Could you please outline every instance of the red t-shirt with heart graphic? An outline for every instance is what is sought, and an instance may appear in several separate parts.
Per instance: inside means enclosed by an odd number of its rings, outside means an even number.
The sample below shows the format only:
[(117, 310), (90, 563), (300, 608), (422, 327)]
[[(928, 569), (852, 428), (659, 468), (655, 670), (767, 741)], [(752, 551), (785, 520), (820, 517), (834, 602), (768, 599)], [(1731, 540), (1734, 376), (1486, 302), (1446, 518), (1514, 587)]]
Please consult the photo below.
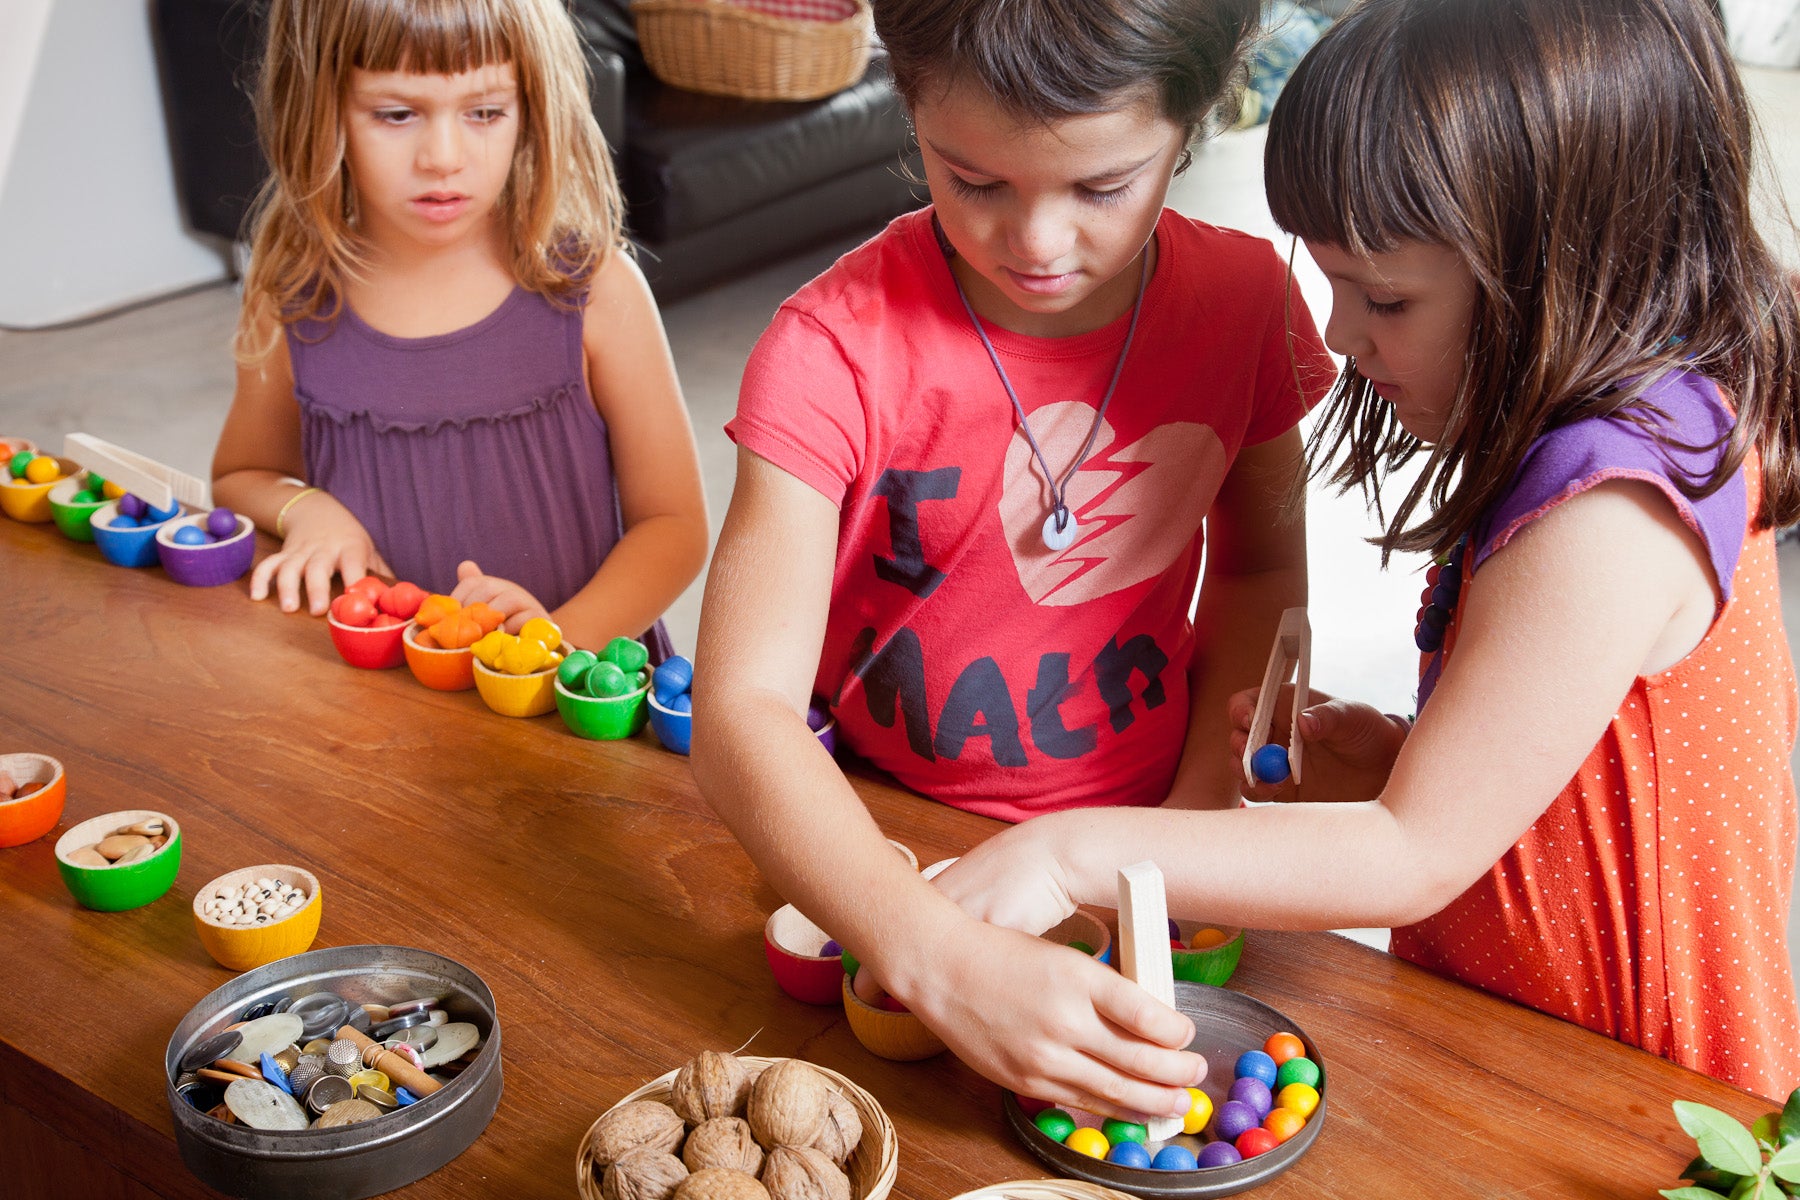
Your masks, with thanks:
[[(1158, 257), (1124, 369), (1088, 456), (1066, 491), (1081, 532), (1072, 547), (1052, 552), (1040, 537), (1051, 493), (988, 354), (964, 309), (926, 209), (901, 217), (785, 302), (750, 356), (730, 437), (837, 503), (842, 514), (830, 610), (815, 690), (830, 702), (843, 743), (911, 788), (958, 807), (1008, 820), (1085, 805), (1155, 805), (1165, 800), (1185, 743), (1194, 630), (1190, 618), (1203, 558), (1203, 520), (1239, 450), (1289, 431), (1336, 376), (1303, 303), (1289, 292), (1286, 267), (1268, 242), (1163, 211), (1157, 227)], [(1130, 313), (1095, 331), (1065, 338), (1039, 338), (985, 326), (1052, 471), (1064, 473), (1087, 439), (1127, 335)]]

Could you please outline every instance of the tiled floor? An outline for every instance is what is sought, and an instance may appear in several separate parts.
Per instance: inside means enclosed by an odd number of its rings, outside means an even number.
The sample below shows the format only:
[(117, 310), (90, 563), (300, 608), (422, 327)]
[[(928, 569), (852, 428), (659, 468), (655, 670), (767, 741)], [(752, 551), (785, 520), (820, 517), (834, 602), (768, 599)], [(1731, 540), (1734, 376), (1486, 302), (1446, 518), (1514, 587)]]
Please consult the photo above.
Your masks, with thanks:
[[(138, 450), (183, 470), (204, 475), (233, 387), (228, 342), (237, 305), (233, 288), (223, 285), (71, 329), (27, 334), (0, 333), (0, 428), (55, 447), (67, 431), (84, 430)], [(1309, 554), (1316, 601), (1314, 608), (1314, 686), (1367, 700), (1391, 711), (1410, 710), (1416, 669), (1410, 623), (1418, 589), (1416, 561), (1398, 560), (1383, 574), (1376, 552), (1362, 541), (1375, 529), (1359, 498), (1314, 494), (1309, 501)], [(720, 430), (732, 411), (742, 364), (777, 303), (854, 243), (845, 240), (670, 306), (663, 313), (698, 436), (715, 533), (729, 498), (734, 471), (734, 449)], [(1227, 135), (1203, 149), (1172, 191), (1170, 203), (1185, 213), (1266, 236), (1277, 234), (1261, 195), (1261, 130)], [(1746, 76), (1764, 126), (1772, 185), (1765, 194), (1800, 198), (1800, 71), (1746, 70)], [(668, 615), (678, 646), (692, 648), (703, 580), (688, 590)], [(1800, 546), (1789, 546), (1782, 561), (1789, 631), (1800, 632)], [(1324, 285), (1302, 251), (1295, 264), (1303, 293), (1321, 318), (1328, 308)], [(1800, 248), (1790, 238), (1783, 243), (1789, 260), (1800, 265)]]

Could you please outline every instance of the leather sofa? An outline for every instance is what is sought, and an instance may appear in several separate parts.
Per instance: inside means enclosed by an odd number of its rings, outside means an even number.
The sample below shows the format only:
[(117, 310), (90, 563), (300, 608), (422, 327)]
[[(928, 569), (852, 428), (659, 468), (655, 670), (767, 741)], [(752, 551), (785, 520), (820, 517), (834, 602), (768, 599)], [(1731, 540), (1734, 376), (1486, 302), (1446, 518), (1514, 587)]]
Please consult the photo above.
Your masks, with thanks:
[[(845, 233), (876, 231), (886, 220), (921, 203), (922, 191), (907, 179), (917, 170), (909, 132), (878, 51), (862, 81), (824, 100), (793, 103), (756, 102), (702, 95), (663, 85), (649, 72), (639, 51), (627, 0), (571, 0), (570, 7), (588, 55), (593, 110), (612, 151), (626, 200), (628, 228), (651, 286), (664, 303)], [(264, 0), (154, 0), (154, 22), (178, 186), (186, 219), (195, 230), (239, 241), (246, 212), (267, 170), (257, 147), (249, 94), (262, 41)]]

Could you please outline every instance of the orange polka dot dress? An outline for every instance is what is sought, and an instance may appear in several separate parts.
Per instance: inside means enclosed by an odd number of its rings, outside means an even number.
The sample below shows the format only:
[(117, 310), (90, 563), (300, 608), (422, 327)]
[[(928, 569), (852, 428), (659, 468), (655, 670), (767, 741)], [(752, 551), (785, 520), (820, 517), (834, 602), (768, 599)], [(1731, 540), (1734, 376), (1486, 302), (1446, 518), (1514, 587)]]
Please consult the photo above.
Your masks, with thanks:
[[(1624, 422), (1596, 418), (1557, 429), (1532, 446), (1513, 492), (1476, 533), (1461, 569), (1463, 590), (1476, 585), (1480, 563), (1529, 521), (1603, 480), (1629, 477), (1655, 483), (1706, 544), (1725, 598), (1703, 643), (1672, 669), (1634, 681), (1602, 739), (1548, 809), (1488, 873), (1441, 912), (1393, 934), (1393, 952), (1417, 964), (1624, 1041), (1773, 1100), (1800, 1085), (1800, 1025), (1785, 928), (1795, 866), (1796, 798), (1789, 758), (1796, 731), (1795, 678), (1780, 610), (1774, 536), (1749, 527), (1759, 504), (1759, 462), (1752, 456), (1732, 484), (1697, 503), (1681, 495), (1649, 436)], [(1714, 384), (1697, 376), (1677, 374), (1649, 393), (1688, 443), (1708, 440), (1730, 420)], [(1441, 653), (1425, 657), (1420, 706), (1454, 648), (1457, 621), (1452, 614)]]

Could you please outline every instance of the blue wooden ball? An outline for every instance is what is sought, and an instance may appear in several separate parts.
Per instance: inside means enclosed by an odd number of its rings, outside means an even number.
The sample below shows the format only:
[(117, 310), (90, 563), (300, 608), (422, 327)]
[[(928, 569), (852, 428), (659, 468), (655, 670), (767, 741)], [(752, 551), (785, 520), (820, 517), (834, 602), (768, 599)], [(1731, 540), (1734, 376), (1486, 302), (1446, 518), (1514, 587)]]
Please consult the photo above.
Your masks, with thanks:
[(1107, 1161), (1123, 1166), (1138, 1169), (1151, 1168), (1152, 1158), (1149, 1152), (1141, 1143), (1130, 1141), (1123, 1141), (1114, 1145), (1107, 1156)]
[(170, 540), (176, 544), (187, 546), (195, 546), (208, 544), (213, 540), (206, 530), (193, 525), (184, 525), (175, 529), (170, 536)]
[(1252, 760), (1252, 766), (1255, 777), (1259, 782), (1272, 784), (1284, 781), (1289, 777), (1290, 767), (1286, 749), (1279, 745), (1270, 743), (1263, 746), (1256, 751)]
[(1194, 1153), (1181, 1145), (1166, 1145), (1152, 1158), (1151, 1165), (1154, 1169), (1169, 1171), (1178, 1171), (1193, 1170), (1197, 1168), (1197, 1161)]
[(1234, 1069), (1234, 1078), (1255, 1077), (1272, 1089), (1276, 1081), (1278, 1069), (1272, 1057), (1262, 1050), (1245, 1051), (1237, 1060)]

